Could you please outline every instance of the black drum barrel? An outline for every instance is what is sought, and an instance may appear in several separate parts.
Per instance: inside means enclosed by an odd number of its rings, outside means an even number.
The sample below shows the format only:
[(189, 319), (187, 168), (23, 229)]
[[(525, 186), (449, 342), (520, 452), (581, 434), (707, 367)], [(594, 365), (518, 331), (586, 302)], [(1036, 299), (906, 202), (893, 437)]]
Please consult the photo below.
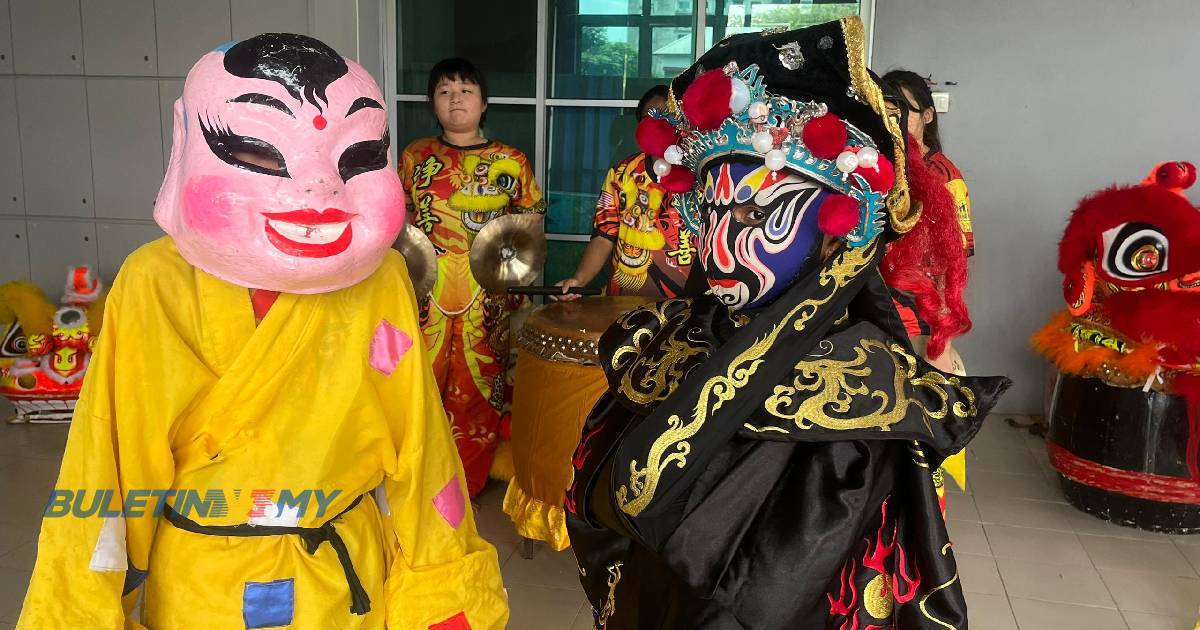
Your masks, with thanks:
[(1116, 524), (1167, 533), (1182, 534), (1200, 533), (1200, 484), (1190, 477), (1186, 463), (1189, 424), (1186, 403), (1181, 397), (1163, 393), (1111, 386), (1100, 380), (1063, 374), (1057, 388), (1050, 420), (1050, 433), (1047, 445), (1051, 461), (1061, 480), (1067, 501), (1080, 510)]

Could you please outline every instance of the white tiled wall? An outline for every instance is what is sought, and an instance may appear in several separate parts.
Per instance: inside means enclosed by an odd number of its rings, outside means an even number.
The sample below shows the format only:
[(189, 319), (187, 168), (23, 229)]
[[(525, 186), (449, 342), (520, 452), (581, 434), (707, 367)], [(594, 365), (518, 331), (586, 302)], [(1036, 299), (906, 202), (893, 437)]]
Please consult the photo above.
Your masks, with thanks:
[(87, 96), (89, 105), (89, 121), (96, 216), (145, 220), (160, 186), (165, 163), (161, 150), (163, 143), (158, 84), (154, 79), (105, 79), (87, 79)]
[(18, 77), (15, 82), (26, 214), (34, 215), (82, 217), (94, 217), (93, 175), (88, 126), (88, 108), (85, 80), (76, 78), (39, 76), (35, 77)]
[(154, 0), (84, 0), (81, 4), (84, 54), (86, 62), (86, 73), (90, 75), (141, 76), (158, 74), (158, 55), (156, 39)]
[(11, 29), (10, 25), (9, 10), (9, 0), (0, 0), (0, 73), (6, 74), (10, 74), (14, 71), (12, 49)]
[(232, 39), (230, 4), (228, 0), (215, 2), (192, 2), (177, 0), (155, 0), (156, 23), (159, 45), (159, 64), (161, 75), (183, 77), (200, 56), (222, 43)]
[[(268, 31), (313, 34), (353, 59), (361, 53), (353, 36), (363, 0), (0, 0), (0, 283), (16, 279), (33, 280), (54, 299), (61, 295), (67, 266), (84, 263), (96, 265), (108, 285), (130, 251), (162, 234), (152, 220), (152, 205), (170, 154), (173, 102), (180, 95), (185, 74), (199, 56), (226, 41)], [(380, 67), (381, 53), (377, 53), (365, 66)]]
[[(10, 76), (0, 76), (0, 214), (9, 215), (21, 215), (25, 212), (21, 165), (21, 158), (16, 100), (15, 79)], [(0, 66), (1, 73), (4, 66)]]
[(26, 221), (22, 218), (0, 217), (0, 270), (8, 279), (23, 278), (29, 278), (30, 272), (28, 249), (28, 235)]
[(85, 72), (82, 39), (81, 16), (79, 0), (10, 0), (9, 12), (15, 72), (19, 74), (40, 74), (79, 75)]

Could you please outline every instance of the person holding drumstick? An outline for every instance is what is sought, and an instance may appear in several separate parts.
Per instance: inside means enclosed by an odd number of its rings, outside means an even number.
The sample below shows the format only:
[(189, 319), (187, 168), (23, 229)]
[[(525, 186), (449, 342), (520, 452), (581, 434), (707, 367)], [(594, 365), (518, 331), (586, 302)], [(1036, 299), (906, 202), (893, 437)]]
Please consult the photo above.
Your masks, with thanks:
[[(576, 300), (578, 295), (567, 293), (570, 288), (584, 286), (591, 282), (609, 259), (613, 270), (606, 291), (607, 295), (640, 295), (657, 298), (672, 298), (682, 294), (695, 254), (695, 228), (689, 225), (673, 203), (673, 195), (658, 179), (653, 167), (654, 160), (641, 151), (623, 159), (608, 171), (596, 206), (593, 235), (574, 274), (555, 284), (563, 289), (563, 295), (552, 297), (556, 300)], [(658, 85), (645, 92), (635, 112), (639, 123), (650, 110), (666, 108), (668, 91), (666, 85)]]
[(484, 75), (465, 59), (440, 60), (430, 72), (427, 97), (443, 134), (414, 141), (403, 151), (400, 175), (411, 204), (413, 221), (430, 239), (438, 252), (438, 279), (429, 296), (422, 296), (420, 314), (423, 335), (466, 474), (469, 493), (474, 498), (486, 483), (499, 440), (505, 405), (511, 400), (506, 376), (509, 316), (523, 298), (491, 294), (480, 286), (470, 270), (469, 253), (476, 236), (489, 220), (508, 214), (545, 212), (545, 203), (526, 156), (518, 149), (483, 136), (481, 126), (487, 111), (487, 89)]

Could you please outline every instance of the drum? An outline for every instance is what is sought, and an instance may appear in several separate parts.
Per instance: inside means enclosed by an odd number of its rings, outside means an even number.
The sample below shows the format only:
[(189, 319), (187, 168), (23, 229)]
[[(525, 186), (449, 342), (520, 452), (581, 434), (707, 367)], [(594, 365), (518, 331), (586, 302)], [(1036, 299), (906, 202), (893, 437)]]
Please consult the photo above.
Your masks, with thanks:
[(1200, 484), (1190, 477), (1186, 463), (1189, 426), (1186, 402), (1180, 397), (1160, 392), (1111, 386), (1098, 379), (1061, 374), (1050, 410), (1050, 433), (1047, 445), (1051, 462), (1058, 473), (1068, 502), (1080, 510), (1114, 523), (1154, 531), (1179, 534), (1200, 533)]
[(572, 455), (579, 441), (583, 424), (592, 407), (607, 389), (605, 375), (599, 364), (597, 345), (601, 334), (621, 315), (653, 300), (638, 296), (585, 297), (577, 301), (551, 303), (534, 310), (518, 334), (518, 356), (514, 380), (511, 434), (515, 474), (505, 495), (504, 508), (523, 538), (545, 542), (558, 551), (569, 548), (563, 505), (572, 477)]

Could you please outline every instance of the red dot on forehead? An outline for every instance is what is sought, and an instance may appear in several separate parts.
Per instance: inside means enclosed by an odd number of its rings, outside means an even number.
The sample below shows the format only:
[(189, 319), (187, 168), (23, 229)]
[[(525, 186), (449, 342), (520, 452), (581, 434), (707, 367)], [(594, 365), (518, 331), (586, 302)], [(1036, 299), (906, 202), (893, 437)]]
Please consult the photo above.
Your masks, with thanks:
[(327, 123), (326, 119), (322, 115), (318, 115), (313, 118), (313, 126), (318, 130), (322, 130), (326, 127)]

